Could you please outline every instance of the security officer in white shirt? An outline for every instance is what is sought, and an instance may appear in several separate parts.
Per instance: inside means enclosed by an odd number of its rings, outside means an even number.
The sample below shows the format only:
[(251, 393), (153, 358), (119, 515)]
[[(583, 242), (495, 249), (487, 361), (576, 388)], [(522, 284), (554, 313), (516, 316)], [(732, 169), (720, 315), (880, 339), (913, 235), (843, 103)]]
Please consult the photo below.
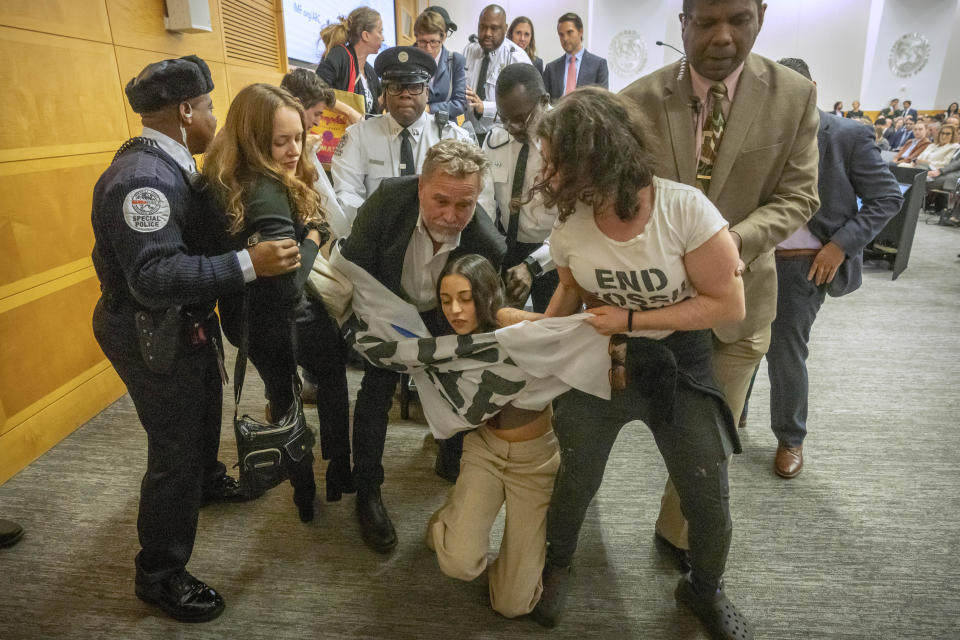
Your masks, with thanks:
[(482, 148), (490, 163), (488, 179), (478, 204), (493, 217), (498, 228), (506, 236), (507, 252), (503, 264), (503, 273), (510, 305), (523, 306), (528, 294), (532, 294), (534, 311), (544, 312), (558, 283), (557, 274), (546, 241), (557, 219), (557, 209), (546, 207), (540, 194), (526, 201), (541, 169), (542, 162), (539, 151), (539, 141), (534, 134), (539, 117), (549, 105), (549, 97), (539, 73), (532, 65), (512, 64), (505, 67), (499, 75), (496, 87), (496, 97), (501, 124), (496, 125), (488, 134)]
[(334, 155), (331, 169), (334, 190), (348, 220), (352, 224), (358, 208), (378, 187), (384, 178), (419, 174), (428, 149), (442, 139), (457, 139), (474, 142), (469, 133), (452, 122), (425, 112), (428, 96), (427, 83), (436, 71), (436, 62), (429, 54), (417, 48), (404, 46), (387, 49), (376, 57), (375, 70), (382, 77), (387, 113), (348, 127)]
[(494, 98), (497, 80), (501, 71), (508, 65), (516, 63), (532, 64), (528, 55), (510, 39), (506, 38), (506, 17), (503, 8), (497, 5), (489, 5), (480, 14), (476, 41), (469, 43), (464, 50), (467, 86), (466, 93), (468, 106), (466, 117), (481, 144), (484, 137), (494, 124), (497, 108)]

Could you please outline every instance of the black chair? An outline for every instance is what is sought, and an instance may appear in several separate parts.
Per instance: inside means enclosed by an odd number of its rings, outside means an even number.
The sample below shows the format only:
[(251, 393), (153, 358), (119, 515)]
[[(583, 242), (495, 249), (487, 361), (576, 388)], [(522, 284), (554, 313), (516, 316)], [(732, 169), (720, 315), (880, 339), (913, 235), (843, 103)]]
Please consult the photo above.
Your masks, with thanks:
[(906, 269), (911, 250), (918, 218), (926, 198), (926, 170), (909, 167), (890, 166), (890, 169), (900, 184), (906, 186), (903, 205), (898, 213), (890, 219), (884, 228), (864, 250), (864, 260), (881, 260), (890, 263), (893, 271), (892, 277), (894, 281)]

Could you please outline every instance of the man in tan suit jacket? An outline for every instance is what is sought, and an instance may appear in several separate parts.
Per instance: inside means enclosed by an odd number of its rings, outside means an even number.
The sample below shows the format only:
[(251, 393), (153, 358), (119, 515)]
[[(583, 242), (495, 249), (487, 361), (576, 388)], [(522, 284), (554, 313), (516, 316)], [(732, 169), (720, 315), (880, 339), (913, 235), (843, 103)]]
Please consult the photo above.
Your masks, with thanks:
[[(699, 185), (698, 166), (701, 132), (708, 124), (715, 94), (719, 96), (726, 120), (706, 192), (728, 222), (743, 261), (746, 316), (739, 324), (714, 328), (714, 372), (736, 421), (740, 416), (751, 377), (769, 345), (771, 323), (776, 314), (777, 282), (774, 249), (818, 210), (818, 115), (815, 86), (794, 72), (749, 51), (763, 22), (766, 5), (756, 0), (685, 0), (680, 18), (686, 57), (630, 84), (622, 93), (634, 101), (649, 124), (650, 141), (661, 161), (659, 176), (692, 185)], [(683, 558), (688, 547), (686, 525), (676, 493), (669, 481), (655, 530), (658, 544)]]

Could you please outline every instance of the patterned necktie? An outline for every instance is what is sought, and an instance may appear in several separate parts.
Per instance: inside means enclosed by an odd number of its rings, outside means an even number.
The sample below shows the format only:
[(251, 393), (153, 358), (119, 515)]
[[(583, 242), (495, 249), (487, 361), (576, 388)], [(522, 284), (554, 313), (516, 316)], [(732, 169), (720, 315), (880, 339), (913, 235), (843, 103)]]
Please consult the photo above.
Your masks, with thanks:
[(484, 52), (483, 60), (481, 65), (477, 82), (476, 94), (481, 100), (486, 101), (486, 90), (485, 86), (487, 77), (490, 60), (490, 52)]
[(708, 120), (704, 125), (701, 149), (697, 170), (697, 176), (698, 186), (704, 193), (708, 193), (714, 163), (718, 152), (725, 126), (725, 119), (722, 108), (727, 92), (726, 85), (722, 82), (716, 82), (711, 86), (709, 91), (712, 103), (711, 111)]
[(400, 176), (416, 175), (416, 168), (414, 160), (411, 141), (412, 135), (408, 129), (404, 128), (401, 132), (400, 163)]
[(510, 216), (508, 222), (506, 237), (507, 246), (509, 251), (516, 245), (519, 225), (520, 202), (524, 192), (523, 188), (527, 163), (529, 152), (529, 143), (524, 143), (518, 155), (511, 193), (510, 210)]
[(575, 56), (571, 55), (568, 67), (566, 79), (564, 95), (566, 95), (575, 90), (577, 78), (576, 65), (576, 60)]

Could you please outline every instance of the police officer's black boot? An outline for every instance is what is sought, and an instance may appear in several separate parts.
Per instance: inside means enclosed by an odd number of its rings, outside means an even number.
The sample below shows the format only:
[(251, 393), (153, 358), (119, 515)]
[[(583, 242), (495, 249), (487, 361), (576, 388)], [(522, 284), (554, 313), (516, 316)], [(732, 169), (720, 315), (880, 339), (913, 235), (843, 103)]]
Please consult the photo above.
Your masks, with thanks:
[(138, 598), (147, 603), (156, 606), (176, 620), (183, 622), (204, 622), (212, 620), (220, 615), (226, 607), (223, 599), (216, 591), (194, 577), (185, 570), (178, 572), (159, 582), (149, 583), (142, 579), (142, 575), (138, 569), (135, 591)]
[(382, 502), (379, 486), (360, 486), (357, 493), (356, 504), (356, 514), (361, 530), (362, 538), (369, 548), (379, 553), (388, 553), (396, 547), (397, 543), (396, 531)]

